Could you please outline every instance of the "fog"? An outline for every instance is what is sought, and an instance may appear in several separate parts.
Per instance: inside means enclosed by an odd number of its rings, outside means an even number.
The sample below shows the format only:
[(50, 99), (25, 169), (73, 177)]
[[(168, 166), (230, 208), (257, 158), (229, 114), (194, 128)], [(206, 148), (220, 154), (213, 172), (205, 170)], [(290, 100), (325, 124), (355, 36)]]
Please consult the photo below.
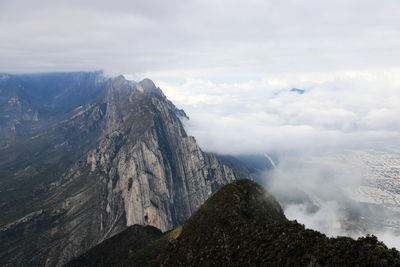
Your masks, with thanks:
[[(369, 234), (374, 234), (389, 247), (400, 248), (400, 228), (398, 223), (400, 219), (400, 213), (379, 204), (361, 203), (351, 197), (351, 193), (364, 183), (365, 171), (361, 166), (360, 162), (342, 162), (337, 154), (321, 154), (312, 156), (305, 154), (303, 159), (296, 157), (281, 157), (281, 164), (276, 168), (264, 174), (261, 183), (276, 197), (283, 207), (286, 217), (292, 220), (296, 220), (309, 228), (323, 232), (329, 237), (348, 236), (355, 238)], [(388, 221), (397, 221), (397, 225), (393, 227), (389, 226)]]
[[(179, 82), (159, 82), (159, 85), (170, 99), (180, 108), (185, 110), (190, 118), (185, 124), (187, 131), (196, 138), (202, 148), (208, 151), (224, 154), (257, 154), (272, 153), (277, 157), (276, 168), (264, 174), (261, 182), (280, 201), (288, 218), (297, 220), (309, 228), (316, 229), (330, 236), (344, 235), (357, 238), (368, 233), (376, 235), (389, 246), (400, 248), (400, 213), (388, 204), (388, 200), (374, 199), (370, 196), (361, 198), (355, 193), (366, 187), (374, 189), (388, 186), (384, 178), (400, 178), (391, 172), (400, 162), (393, 159), (400, 156), (399, 135), (400, 131), (399, 116), (400, 91), (397, 71), (387, 72), (373, 72), (324, 74), (318, 73), (306, 73), (299, 75), (266, 76), (262, 79), (240, 83), (219, 83), (197, 79), (189, 79)], [(387, 196), (390, 201), (390, 194), (396, 194), (397, 182), (393, 181)]]
[[(280, 200), (300, 189), (314, 200), (306, 203), (286, 203), (285, 209), (287, 216), (330, 235), (343, 234), (357, 235), (362, 230), (372, 230), (386, 240), (399, 244), (390, 230), (381, 230), (369, 221), (359, 229), (343, 230), (342, 223), (351, 205), (353, 215), (362, 217), (375, 212), (348, 199), (348, 195), (355, 192), (370, 178), (365, 164), (379, 166), (372, 161), (337, 156), (350, 151), (359, 151), (396, 148), (387, 153), (398, 154), (400, 131), (400, 48), (400, 32), (399, 2), (394, 0), (382, 1), (318, 1), (314, 0), (294, 1), (206, 1), (170, 1), (84, 0), (58, 1), (0, 0), (0, 71), (13, 73), (55, 71), (97, 70), (103, 69), (110, 75), (123, 73), (127, 78), (139, 80), (149, 76), (177, 106), (184, 109), (191, 119), (184, 125), (189, 134), (195, 136), (201, 147), (205, 150), (222, 154), (261, 154), (273, 152), (279, 156), (279, 164), (273, 173), (266, 175), (265, 182)], [(392, 161), (380, 164), (386, 168), (394, 166)]]
[[(400, 135), (400, 107), (400, 70), (353, 73), (314, 73), (265, 75), (262, 79), (238, 83), (218, 83), (207, 80), (189, 78), (179, 83), (161, 82), (157, 83), (171, 100), (186, 111), (191, 118), (186, 127), (190, 134), (196, 137), (204, 149), (224, 154), (247, 153), (264, 153), (275, 150), (282, 151), (302, 151), (347, 148), (362, 148), (392, 144), (398, 142)], [(306, 90), (303, 94), (291, 91), (292, 87)]]

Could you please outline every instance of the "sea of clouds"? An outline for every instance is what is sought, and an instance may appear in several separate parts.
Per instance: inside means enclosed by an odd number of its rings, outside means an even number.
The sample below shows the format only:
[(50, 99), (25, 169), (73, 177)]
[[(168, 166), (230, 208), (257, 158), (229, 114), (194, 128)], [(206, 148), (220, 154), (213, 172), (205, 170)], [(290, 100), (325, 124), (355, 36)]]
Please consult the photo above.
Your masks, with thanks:
[[(198, 79), (188, 79), (180, 83), (157, 82), (165, 93), (177, 106), (184, 109), (191, 119), (185, 127), (195, 137), (204, 149), (224, 154), (263, 153), (276, 150), (297, 150), (303, 151), (327, 149), (367, 147), (375, 145), (396, 143), (400, 136), (400, 71), (387, 71), (327, 74), (322, 73), (288, 74), (278, 74), (268, 75), (259, 80), (240, 83), (214, 83), (210, 81)], [(292, 87), (306, 90), (303, 94), (291, 91)]]
[[(309, 196), (319, 208), (310, 213), (310, 203), (285, 203), (284, 208), (288, 218), (295, 219), (309, 227), (323, 232), (330, 236), (345, 235), (356, 237), (368, 233), (375, 234), (388, 245), (400, 248), (400, 239), (394, 231), (377, 227), (370, 228), (364, 225), (352, 230), (344, 229), (343, 224), (350, 214), (358, 218), (378, 214), (374, 207), (366, 207), (350, 199), (346, 192), (351, 192), (360, 186), (367, 174), (362, 164), (353, 158), (350, 163), (345, 157), (339, 157), (347, 151), (355, 151), (381, 149), (399, 147), (400, 127), (400, 76), (398, 70), (345, 73), (317, 73), (266, 75), (261, 79), (238, 83), (230, 82), (216, 82), (200, 79), (188, 79), (178, 82), (157, 82), (165, 93), (179, 108), (183, 108), (191, 119), (184, 123), (187, 131), (194, 136), (204, 150), (223, 154), (254, 154), (275, 153), (279, 161), (278, 167), (265, 175), (265, 184), (279, 200), (289, 196), (293, 197), (299, 190)], [(391, 213), (385, 215), (390, 218)]]

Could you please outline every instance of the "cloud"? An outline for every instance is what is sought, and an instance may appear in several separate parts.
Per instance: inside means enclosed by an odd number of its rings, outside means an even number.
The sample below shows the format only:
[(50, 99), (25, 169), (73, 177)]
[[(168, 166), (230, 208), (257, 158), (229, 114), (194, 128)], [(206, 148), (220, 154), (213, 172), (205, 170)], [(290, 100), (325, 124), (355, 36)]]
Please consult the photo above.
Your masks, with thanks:
[[(279, 160), (278, 167), (272, 171), (267, 173), (262, 181), (267, 188), (283, 205), (286, 216), (290, 219), (295, 219), (311, 228), (325, 233), (329, 236), (343, 235), (355, 237), (371, 233), (376, 235), (389, 246), (400, 248), (400, 236), (394, 231), (399, 229), (398, 223), (400, 215), (379, 203), (367, 204), (351, 197), (360, 187), (368, 185), (372, 195), (375, 191), (372, 178), (387, 178), (388, 172), (394, 180), (398, 163), (387, 158), (398, 158), (400, 130), (399, 117), (400, 90), (399, 70), (386, 71), (297, 73), (290, 73), (267, 75), (261, 79), (242, 82), (214, 82), (194, 77), (179, 81), (162, 81), (162, 76), (157, 83), (177, 106), (184, 109), (191, 119), (185, 123), (186, 130), (195, 137), (203, 149), (222, 154), (260, 154), (273, 152)], [(374, 182), (383, 190), (389, 190), (386, 197), (389, 202), (398, 185), (398, 181), (392, 181), (388, 184)], [(291, 91), (292, 87), (304, 90), (303, 94)], [(373, 151), (374, 157), (370, 157), (367, 151)], [(370, 169), (377, 168), (371, 176)]]
[(400, 129), (400, 122), (398, 119), (400, 115), (400, 109), (396, 108), (394, 109), (390, 109), (385, 107), (383, 108), (373, 109), (366, 114), (362, 119), (361, 123), (365, 128), (374, 129), (392, 129), (396, 130)]
[(399, 3), (391, 0), (381, 3), (370, 1), (326, 1), (322, 3), (316, 0), (296, 1), (211, 1), (205, 0), (183, 1), (135, 1), (119, 0), (110, 2), (104, 0), (58, 1), (2, 0), (0, 6), (0, 72), (25, 72), (100, 69), (117, 73), (133, 73), (139, 76), (149, 74), (179, 77), (188, 72), (208, 76), (228, 78), (258, 76), (268, 73), (356, 70), (398, 67), (400, 34)]
[(308, 213), (306, 206), (302, 204), (292, 205), (288, 206), (285, 210), (285, 214), (288, 218), (292, 220), (296, 219), (301, 223), (308, 226), (306, 227), (308, 228), (320, 231), (326, 234), (331, 237), (334, 237), (342, 235), (346, 235), (346, 233), (342, 231), (341, 224), (340, 211), (338, 206), (336, 202), (327, 202), (319, 208), (317, 212), (313, 213)]
[[(264, 174), (263, 182), (266, 187), (280, 202), (288, 219), (299, 221), (307, 227), (324, 233), (330, 237), (343, 236), (349, 236), (356, 238), (369, 234), (374, 234), (389, 247), (400, 249), (400, 239), (398, 222), (400, 218), (400, 213), (385, 204), (361, 202), (350, 196), (361, 185), (367, 185), (365, 177), (370, 177), (371, 173), (362, 166), (366, 154), (359, 150), (355, 155), (350, 152), (333, 152), (320, 151), (318, 155), (301, 151), (295, 154), (281, 154), (278, 167)], [(384, 162), (384, 158), (371, 158), (377, 164)], [(378, 191), (370, 187), (371, 192)]]
[[(343, 1), (293, 0), (289, 1), (233, 0), (212, 1), (208, 0), (178, 1), (78, 0), (59, 1), (1, 0), (0, 5), (0, 72), (28, 72), (90, 70), (104, 69), (108, 74), (125, 74), (129, 78), (137, 80), (147, 77), (154, 79), (167, 95), (179, 108), (183, 108), (192, 119), (185, 124), (189, 134), (194, 135), (204, 150), (230, 154), (280, 152), (281, 167), (286, 166), (286, 171), (278, 175), (286, 184), (295, 182), (305, 190), (314, 193), (323, 192), (329, 197), (331, 188), (354, 188), (359, 182), (358, 175), (350, 179), (345, 166), (335, 168), (301, 165), (293, 168), (295, 160), (286, 165), (284, 155), (290, 155), (302, 159), (329, 155), (333, 150), (399, 146), (400, 60), (400, 4), (397, 0), (377, 1)], [(306, 209), (300, 205), (287, 209), (287, 213), (306, 219), (307, 224), (318, 228), (323, 218), (329, 218), (331, 228), (322, 230), (331, 233), (340, 217), (343, 204), (334, 193), (316, 214), (304, 216)], [(293, 88), (305, 89), (304, 95), (289, 91)]]
[[(220, 153), (263, 153), (276, 150), (319, 150), (339, 148), (364, 148), (370, 146), (395, 143), (400, 134), (400, 125), (397, 119), (400, 115), (398, 105), (400, 98), (398, 71), (394, 70), (390, 72), (338, 73), (329, 75), (306, 73), (300, 74), (267, 76), (260, 80), (241, 83), (214, 83), (210, 81), (192, 78), (177, 83), (160, 81), (158, 84), (170, 99), (180, 107), (185, 109), (191, 119), (186, 126), (190, 134), (194, 135), (204, 149)], [(295, 87), (305, 90), (305, 94), (299, 94), (290, 90)]]

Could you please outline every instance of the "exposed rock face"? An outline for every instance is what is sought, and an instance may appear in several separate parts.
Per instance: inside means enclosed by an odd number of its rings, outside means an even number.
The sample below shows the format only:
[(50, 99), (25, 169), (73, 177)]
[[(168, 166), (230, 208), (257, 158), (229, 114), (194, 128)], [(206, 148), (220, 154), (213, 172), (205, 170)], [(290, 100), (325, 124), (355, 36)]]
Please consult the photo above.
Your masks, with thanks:
[(348, 237), (329, 238), (319, 232), (308, 229), (295, 221), (287, 220), (281, 207), (271, 194), (265, 191), (263, 187), (248, 179), (242, 179), (233, 182), (223, 187), (214, 194), (181, 226), (162, 235), (150, 226), (143, 226), (135, 225), (96, 246), (68, 263), (65, 267), (141, 266), (298, 266), (400, 266), (400, 253), (395, 249), (389, 249), (374, 236), (361, 237), (356, 240)]
[(138, 224), (151, 224), (164, 231), (182, 223), (219, 187), (234, 179), (233, 172), (227, 166), (221, 164), (214, 155), (202, 152), (193, 137), (187, 136), (178, 117), (174, 112), (175, 108), (165, 97), (159, 89), (149, 80), (145, 80), (137, 84), (133, 84), (119, 77), (111, 85), (108, 89), (106, 95), (107, 110), (105, 122), (105, 129), (99, 145), (88, 153), (87, 162), (92, 173), (100, 173), (109, 178), (107, 182), (107, 200), (106, 209), (110, 213), (116, 209), (112, 200), (121, 197), (123, 201), (127, 225)]
[[(22, 179), (39, 180), (41, 185), (30, 208), (24, 215), (9, 221), (3, 225), (0, 234), (0, 239), (5, 242), (0, 247), (0, 264), (60, 266), (87, 249), (133, 224), (153, 225), (164, 231), (171, 229), (181, 224), (217, 189), (235, 179), (233, 171), (217, 159), (215, 155), (206, 153), (201, 150), (193, 137), (187, 136), (179, 117), (187, 115), (175, 107), (151, 81), (147, 79), (139, 83), (128, 81), (121, 76), (105, 82), (104, 86), (95, 99), (82, 106), (77, 107), (71, 114), (69, 118), (46, 130), (35, 139), (41, 152), (36, 157), (40, 160), (42, 153), (47, 165), (41, 169), (32, 164), (22, 166), (12, 175), (19, 175)], [(0, 207), (4, 212), (18, 205), (4, 202)], [(28, 214), (27, 219), (12, 223)], [(58, 155), (52, 160), (50, 155)], [(20, 199), (28, 202), (32, 199)]]

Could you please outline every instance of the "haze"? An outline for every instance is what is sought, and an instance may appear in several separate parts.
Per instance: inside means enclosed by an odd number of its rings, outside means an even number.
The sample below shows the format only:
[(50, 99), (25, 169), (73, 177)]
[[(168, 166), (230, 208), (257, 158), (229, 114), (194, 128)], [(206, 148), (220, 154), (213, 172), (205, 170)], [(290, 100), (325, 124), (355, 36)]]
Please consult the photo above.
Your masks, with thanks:
[[(286, 183), (295, 182), (312, 191), (316, 188), (310, 185), (321, 184), (319, 175), (322, 164), (308, 170), (309, 165), (301, 165), (301, 160), (314, 157), (324, 158), (350, 150), (399, 148), (400, 132), (400, 16), (400, 3), (396, 1), (318, 1), (314, 0), (290, 1), (173, 1), (38, 1), (0, 0), (0, 72), (14, 73), (89, 70), (105, 70), (107, 74), (123, 74), (130, 79), (140, 80), (145, 77), (151, 78), (178, 107), (184, 109), (192, 120), (185, 122), (186, 128), (205, 150), (222, 154), (279, 153), (282, 165), (276, 176)], [(286, 212), (298, 218), (304, 217), (304, 223), (311, 227), (318, 227), (314, 218), (324, 217), (332, 223), (341, 203), (339, 199), (331, 198), (313, 218), (306, 217), (300, 207), (292, 207)], [(347, 165), (343, 166), (331, 176), (339, 186), (355, 189), (361, 184), (363, 170), (351, 172)], [(323, 183), (325, 193), (332, 189), (332, 183)], [(331, 229), (320, 229), (329, 234), (339, 233)], [(298, 158), (297, 166), (290, 165), (294, 156)], [(299, 174), (309, 178), (299, 179)]]

